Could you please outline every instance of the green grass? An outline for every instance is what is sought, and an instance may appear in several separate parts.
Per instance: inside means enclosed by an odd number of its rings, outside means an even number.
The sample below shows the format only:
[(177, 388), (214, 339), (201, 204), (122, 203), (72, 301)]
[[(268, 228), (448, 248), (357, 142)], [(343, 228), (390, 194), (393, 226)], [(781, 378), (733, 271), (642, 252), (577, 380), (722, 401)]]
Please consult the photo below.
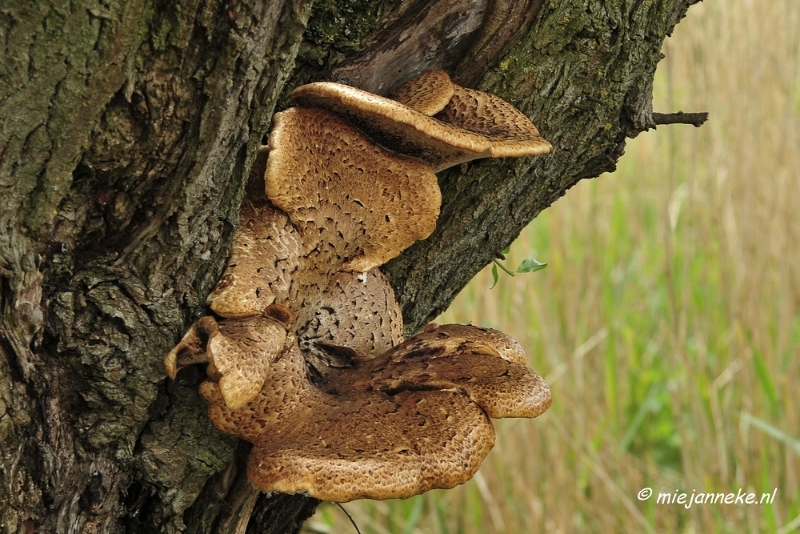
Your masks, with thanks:
[[(731, 0), (695, 5), (665, 46), (666, 58), (657, 73), (654, 108), (659, 111), (710, 111), (710, 122), (698, 129), (688, 126), (661, 127), (630, 142), (616, 173), (580, 184), (540, 215), (512, 246), (506, 264), (513, 267), (529, 256), (550, 264), (543, 271), (511, 277), (502, 273), (495, 289), (489, 267), (472, 281), (438, 322), (466, 322), (498, 328), (516, 337), (529, 353), (529, 363), (550, 382), (555, 402), (538, 420), (497, 420), (498, 442), (473, 481), (449, 491), (435, 491), (407, 501), (357, 502), (345, 505), (365, 533), (678, 532), (800, 532), (800, 218), (800, 41), (794, 36), (800, 24), (800, 4), (794, 0), (757, 2)], [(637, 492), (646, 486), (658, 492), (771, 492), (777, 487), (776, 502), (766, 505), (697, 505), (690, 508), (637, 500)], [(343, 512), (324, 504), (307, 531), (355, 532)]]

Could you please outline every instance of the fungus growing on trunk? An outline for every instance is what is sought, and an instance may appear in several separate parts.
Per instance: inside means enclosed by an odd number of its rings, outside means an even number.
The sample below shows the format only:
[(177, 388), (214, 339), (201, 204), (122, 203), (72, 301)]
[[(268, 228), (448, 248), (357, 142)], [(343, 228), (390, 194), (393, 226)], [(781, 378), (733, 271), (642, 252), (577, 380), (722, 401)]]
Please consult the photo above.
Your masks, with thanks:
[(391, 99), (429, 116), (435, 115), (446, 107), (455, 92), (455, 86), (446, 73), (440, 70), (428, 70), (403, 84), (391, 95)]
[(344, 270), (364, 272), (393, 258), (414, 242), (430, 235), (436, 225), (441, 198), (436, 177), (429, 166), (418, 160), (396, 154), (377, 145), (368, 137), (333, 114), (322, 109), (294, 107), (276, 115), (270, 139), (270, 151), (265, 178), (267, 196), (276, 207), (285, 213), (305, 236), (312, 237), (320, 262), (319, 268), (334, 271)]
[(247, 470), (251, 481), (263, 491), (303, 492), (322, 499), (338, 501), (407, 497), (435, 488), (450, 488), (471, 478), (496, 439), (489, 417), (536, 417), (550, 406), (550, 391), (540, 376), (525, 366), (525, 355), (518, 343), (501, 332), (461, 325), (429, 326), (421, 334), (402, 342), (402, 317), (391, 287), (377, 268), (416, 241), (427, 237), (435, 228), (441, 197), (434, 171), (475, 158), (542, 154), (552, 150), (527, 117), (496, 96), (455, 86), (443, 71), (429, 71), (400, 87), (392, 100), (334, 83), (314, 83), (296, 89), (292, 96), (298, 106), (276, 114), (268, 146), (260, 151), (251, 173), (228, 268), (207, 302), (215, 315), (200, 318), (164, 360), (170, 378), (183, 366), (206, 362), (208, 379), (199, 389), (209, 404), (210, 418), (218, 429), (254, 443)]
[(360, 498), (383, 499), (408, 497), (436, 488), (451, 488), (470, 479), (495, 442), (495, 434), (489, 417), (536, 417), (550, 406), (550, 392), (540, 376), (518, 361), (502, 358), (503, 347), (516, 342), (499, 332), (469, 326), (447, 325), (419, 334), (377, 357), (347, 368), (333, 370), (325, 379), (313, 384), (305, 375), (305, 361), (295, 346), (274, 365), (268, 381), (255, 400), (240, 410), (229, 409), (214, 382), (205, 382), (200, 389), (210, 406), (210, 418), (219, 429), (255, 443), (248, 464), (248, 475), (255, 485), (263, 490), (291, 493), (302, 492), (324, 500), (343, 502)]
[[(552, 145), (541, 137), (537, 129), (525, 115), (495, 95), (451, 84), (453, 93), (443, 108), (432, 117), (425, 112), (435, 110), (443, 97), (451, 92), (439, 81), (428, 84), (434, 89), (418, 100), (405, 95), (409, 92), (402, 85), (399, 91), (401, 102), (376, 95), (345, 85), (327, 82), (317, 82), (298, 87), (292, 94), (292, 100), (301, 106), (318, 107), (330, 110), (347, 119), (370, 135), (378, 143), (400, 153), (418, 158), (430, 164), (435, 172), (475, 159), (490, 157), (515, 157), (546, 154), (552, 151)], [(422, 74), (423, 80), (428, 77), (441, 77), (442, 71), (431, 71)], [(411, 87), (427, 84), (411, 80)]]

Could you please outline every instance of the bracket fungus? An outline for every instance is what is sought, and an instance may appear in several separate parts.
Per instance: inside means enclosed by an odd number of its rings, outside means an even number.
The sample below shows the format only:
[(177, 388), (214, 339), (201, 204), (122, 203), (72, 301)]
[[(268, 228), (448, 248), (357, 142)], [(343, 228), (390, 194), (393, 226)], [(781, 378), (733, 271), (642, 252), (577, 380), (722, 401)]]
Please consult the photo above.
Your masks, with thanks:
[(404, 342), (401, 312), (389, 284), (377, 268), (434, 230), (442, 198), (434, 172), (472, 159), (544, 154), (553, 149), (522, 112), (493, 95), (456, 86), (443, 71), (427, 71), (404, 85), (389, 99), (339, 84), (319, 82), (297, 88), (291, 96), (296, 106), (276, 114), (268, 146), (262, 148), (253, 166), (227, 270), (207, 301), (213, 314), (199, 319), (164, 360), (167, 373), (173, 379), (182, 366), (207, 363), (207, 379), (199, 389), (209, 405), (209, 417), (221, 432), (236, 435), (254, 444), (248, 465), (248, 477), (260, 490), (307, 494), (321, 499), (342, 502), (360, 498), (405, 498), (435, 488), (449, 488), (469, 480), (496, 440), (490, 417), (536, 417), (550, 407), (550, 391), (541, 377), (527, 367), (525, 355), (518, 343), (501, 332), (464, 325), (431, 326)]
[[(347, 119), (371, 136), (375, 141), (393, 150), (425, 161), (437, 172), (461, 163), (484, 157), (515, 157), (546, 154), (552, 151), (552, 145), (541, 137), (538, 130), (524, 114), (495, 95), (446, 83), (441, 80), (446, 74), (441, 71), (429, 71), (397, 89), (398, 100), (382, 97), (349, 86), (326, 82), (311, 83), (297, 88), (292, 94), (292, 98), (298, 105), (328, 109)], [(425, 93), (411, 93), (416, 85), (425, 88)], [(446, 95), (451, 95), (444, 107), (436, 111)]]

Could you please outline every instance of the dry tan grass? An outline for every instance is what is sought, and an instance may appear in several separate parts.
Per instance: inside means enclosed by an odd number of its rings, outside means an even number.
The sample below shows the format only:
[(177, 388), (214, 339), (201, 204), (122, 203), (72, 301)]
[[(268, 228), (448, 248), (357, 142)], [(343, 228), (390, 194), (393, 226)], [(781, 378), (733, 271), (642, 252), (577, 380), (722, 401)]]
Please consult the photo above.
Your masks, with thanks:
[[(497, 445), (473, 481), (455, 490), (434, 492), (405, 502), (360, 502), (347, 505), (363, 532), (490, 532), (788, 532), (800, 528), (800, 410), (797, 403), (800, 374), (800, 38), (800, 3), (795, 0), (726, 0), (696, 5), (665, 46), (666, 57), (657, 74), (655, 109), (662, 112), (709, 110), (711, 121), (698, 130), (690, 126), (664, 126), (631, 142), (617, 172), (579, 185), (534, 222), (513, 246), (508, 263), (514, 265), (528, 255), (550, 264), (543, 272), (502, 278), (492, 291), (488, 268), (464, 290), (440, 322), (469, 322), (499, 328), (517, 337), (530, 352), (530, 363), (552, 383), (554, 406), (536, 421), (499, 421)], [(778, 492), (772, 505), (701, 504), (689, 507), (637, 500), (637, 493), (646, 486), (658, 492)], [(325, 504), (312, 523), (331, 532), (354, 532), (341, 511)]]

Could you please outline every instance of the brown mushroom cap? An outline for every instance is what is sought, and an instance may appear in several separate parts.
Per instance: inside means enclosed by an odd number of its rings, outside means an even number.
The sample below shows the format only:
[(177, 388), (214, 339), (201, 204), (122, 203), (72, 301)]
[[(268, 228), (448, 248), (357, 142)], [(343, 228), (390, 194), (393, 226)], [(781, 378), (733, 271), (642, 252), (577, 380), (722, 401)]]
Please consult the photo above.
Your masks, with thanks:
[(454, 94), (454, 85), (447, 74), (440, 70), (427, 70), (401, 85), (389, 98), (414, 109), (426, 115), (431, 116), (435, 115), (444, 109)]
[(359, 498), (383, 499), (408, 497), (431, 489), (452, 487), (469, 479), (494, 444), (494, 430), (487, 415), (505, 417), (536, 417), (550, 406), (550, 392), (541, 377), (523, 365), (503, 358), (493, 343), (508, 337), (498, 332), (472, 327), (447, 325), (421, 334), (374, 359), (365, 361), (351, 369), (340, 369), (316, 383), (309, 382), (301, 353), (293, 344), (270, 369), (270, 376), (256, 399), (237, 411), (228, 408), (215, 382), (205, 382), (200, 390), (209, 403), (209, 416), (221, 431), (234, 434), (255, 443), (247, 468), (251, 481), (263, 491), (302, 492), (321, 499), (342, 502)]
[[(234, 240), (231, 255), (225, 272), (215, 288), (208, 298), (207, 303), (216, 314), (228, 318), (243, 318), (261, 315), (267, 307), (276, 302), (291, 303), (294, 299), (292, 288), (295, 283), (294, 273), (305, 267), (308, 246), (303, 242), (303, 237), (292, 225), (287, 215), (277, 210), (266, 202), (255, 202), (245, 199), (241, 209), (240, 225)], [(290, 306), (296, 312), (297, 306)]]
[(240, 408), (257, 396), (263, 385), (271, 363), (284, 351), (287, 333), (286, 321), (291, 321), (291, 312), (279, 305), (273, 305), (275, 315), (283, 320), (277, 320), (273, 317), (254, 317), (243, 319), (225, 319), (218, 321), (209, 316), (203, 317), (192, 326), (182, 340), (165, 358), (165, 366), (170, 377), (174, 378), (181, 367), (196, 363), (209, 362), (208, 374), (216, 378), (220, 393), (226, 404), (233, 409)]
[[(216, 320), (212, 317), (203, 317), (191, 327), (182, 340), (165, 358), (165, 366), (170, 377), (174, 378), (181, 367), (199, 363), (210, 363), (208, 372), (218, 381), (226, 404), (232, 408), (241, 407), (257, 395), (262, 386), (270, 364), (284, 350), (287, 330), (296, 332), (308, 364), (324, 376), (328, 367), (349, 366), (354, 362), (383, 353), (402, 341), (402, 316), (391, 287), (383, 275), (376, 270), (365, 273), (340, 272), (331, 276), (325, 289), (318, 285), (324, 278), (301, 257), (298, 270), (288, 277), (288, 292), (278, 296), (287, 297), (293, 308), (274, 303), (261, 308), (253, 307), (259, 312), (237, 318)], [(222, 293), (221, 302), (236, 302), (237, 295), (245, 303), (258, 300), (245, 298), (263, 286), (262, 294), (272, 295), (268, 281), (254, 275), (246, 281), (253, 285), (242, 284)], [(230, 264), (227, 276), (236, 277), (238, 264)]]
[[(540, 136), (538, 130), (523, 114), (501, 99), (483, 92), (454, 87), (455, 96), (436, 117), (431, 117), (402, 103), (341, 84), (326, 82), (316, 82), (296, 88), (291, 99), (300, 106), (325, 108), (351, 121), (382, 145), (394, 151), (421, 159), (431, 165), (436, 172), (457, 164), (479, 158), (545, 154), (552, 151), (552, 146)], [(464, 114), (470, 110), (481, 113), (480, 117), (468, 119)], [(454, 125), (444, 121), (451, 118), (455, 120)], [(470, 130), (473, 125), (479, 129)]]
[(207, 347), (207, 341), (210, 335), (218, 333), (219, 327), (214, 317), (209, 316), (205, 316), (194, 323), (180, 341), (164, 358), (164, 363), (167, 374), (171, 379), (175, 379), (179, 370), (190, 365), (208, 362)]
[[(344, 272), (333, 275), (327, 288), (323, 291), (314, 307), (309, 306), (300, 311), (297, 320), (297, 336), (307, 361), (318, 368), (325, 367), (319, 364), (324, 362), (331, 366), (349, 365), (351, 360), (360, 361), (364, 358), (372, 358), (387, 351), (403, 341), (403, 322), (400, 308), (395, 299), (393, 290), (383, 274), (377, 268), (365, 273)], [(345, 360), (338, 362), (339, 356)], [(325, 373), (324, 368), (319, 371)]]
[(274, 205), (285, 212), (311, 242), (331, 249), (332, 264), (341, 270), (366, 271), (391, 259), (415, 241), (426, 238), (435, 227), (441, 201), (441, 196), (435, 175), (424, 163), (386, 151), (375, 144), (372, 140), (331, 113), (321, 109), (292, 108), (276, 115), (270, 139), (270, 155), (267, 163), (266, 184), (267, 196)]
[(262, 491), (308, 494), (324, 500), (342, 502), (360, 498), (383, 499), (409, 497), (434, 488), (449, 488), (465, 482), (474, 474), (494, 443), (494, 430), (487, 416), (477, 405), (465, 401), (463, 395), (451, 391), (405, 392), (391, 396), (360, 391), (349, 394), (333, 395), (322, 392), (306, 380), (297, 378), (305, 373), (304, 360), (295, 347), (290, 349), (274, 366), (269, 379), (261, 393), (252, 403), (236, 411), (228, 410), (214, 382), (204, 382), (200, 391), (209, 403), (209, 416), (220, 431), (237, 435), (255, 444), (248, 463), (248, 477)]
[[(226, 270), (214, 290), (207, 298), (207, 303), (216, 314), (226, 318), (242, 318), (260, 316), (271, 305), (277, 301), (286, 304), (297, 301), (297, 293), (304, 292), (294, 282), (293, 274), (307, 264), (303, 260), (311, 247), (304, 243), (301, 235), (293, 225), (286, 214), (276, 209), (266, 198), (264, 179), (269, 151), (268, 146), (261, 146), (253, 164), (246, 188), (246, 195), (240, 209), (240, 223), (233, 242), (231, 254)], [(296, 314), (297, 307), (288, 306)]]
[(455, 85), (453, 96), (445, 107), (434, 118), (454, 126), (486, 137), (491, 142), (490, 157), (516, 157), (549, 153), (552, 149), (552, 145), (541, 137), (536, 127), (526, 116), (513, 106), (496, 95)]
[(475, 404), (468, 402), (458, 392), (442, 391), (417, 392), (409, 391), (387, 398), (376, 397), (367, 402), (358, 397), (337, 402), (335, 409), (324, 410), (326, 419), (313, 418), (307, 426), (280, 426), (266, 443), (255, 445), (248, 463), (248, 476), (255, 487), (286, 493), (305, 493), (325, 501), (344, 502), (362, 498), (376, 499), (407, 498), (434, 489), (448, 489), (463, 483), (473, 476), (496, 441), (494, 430), (486, 414)]
[[(440, 347), (440, 351), (449, 354), (468, 352), (497, 356), (507, 361), (523, 365), (527, 365), (527, 357), (521, 345), (513, 338), (497, 330), (469, 325), (452, 324), (441, 326), (435, 323), (429, 323), (424, 327), (423, 332), (410, 340), (405, 343), (403, 351), (398, 347), (398, 354), (402, 354), (406, 351), (414, 351), (416, 343), (429, 349), (434, 346)], [(480, 334), (476, 335), (477, 330)]]
[[(241, 220), (226, 272), (207, 300), (212, 310), (227, 320), (226, 328), (235, 330), (257, 319), (276, 306), (285, 306), (291, 315), (319, 311), (335, 289), (330, 278), (343, 271), (364, 271), (389, 260), (412, 243), (427, 236), (435, 226), (441, 199), (436, 178), (427, 164), (383, 150), (358, 131), (327, 111), (295, 108), (277, 115), (269, 152), (262, 149), (254, 165), (241, 211)], [(165, 360), (169, 373), (177, 373), (179, 352), (185, 361), (202, 357), (207, 349), (212, 370), (218, 373), (223, 396), (231, 407), (239, 407), (256, 395), (278, 344), (282, 350), (284, 337), (271, 339), (272, 332), (236, 332), (247, 340), (220, 335), (216, 321), (198, 323)], [(377, 354), (401, 340), (402, 322), (391, 289), (382, 277), (371, 276), (368, 291), (356, 296), (343, 293), (351, 302), (337, 304), (345, 314), (340, 318), (317, 317), (317, 324), (309, 330), (310, 317), (292, 328), (316, 331), (316, 341), (306, 346), (308, 354), (328, 359), (329, 347), (355, 345), (350, 353)], [(350, 339), (337, 339), (330, 328), (333, 323), (342, 336), (351, 331)], [(200, 335), (214, 335), (207, 347), (198, 341)], [(252, 353), (260, 350), (271, 356), (260, 362)], [(242, 349), (241, 359), (234, 362), (227, 354)], [(386, 323), (382, 325), (369, 323), (377, 318)], [(373, 343), (373, 351), (367, 350), (367, 340)], [(371, 310), (372, 301), (383, 307)], [(357, 316), (357, 310), (374, 316)]]
[[(413, 337), (367, 364), (372, 373), (371, 385), (374, 389), (389, 393), (407, 390), (442, 389), (457, 389), (463, 391), (492, 418), (517, 417), (536, 417), (545, 411), (551, 404), (550, 391), (543, 379), (525, 365), (526, 357), (517, 341), (500, 331), (465, 325), (443, 325)], [(380, 375), (375, 374), (374, 369), (381, 369)]]

